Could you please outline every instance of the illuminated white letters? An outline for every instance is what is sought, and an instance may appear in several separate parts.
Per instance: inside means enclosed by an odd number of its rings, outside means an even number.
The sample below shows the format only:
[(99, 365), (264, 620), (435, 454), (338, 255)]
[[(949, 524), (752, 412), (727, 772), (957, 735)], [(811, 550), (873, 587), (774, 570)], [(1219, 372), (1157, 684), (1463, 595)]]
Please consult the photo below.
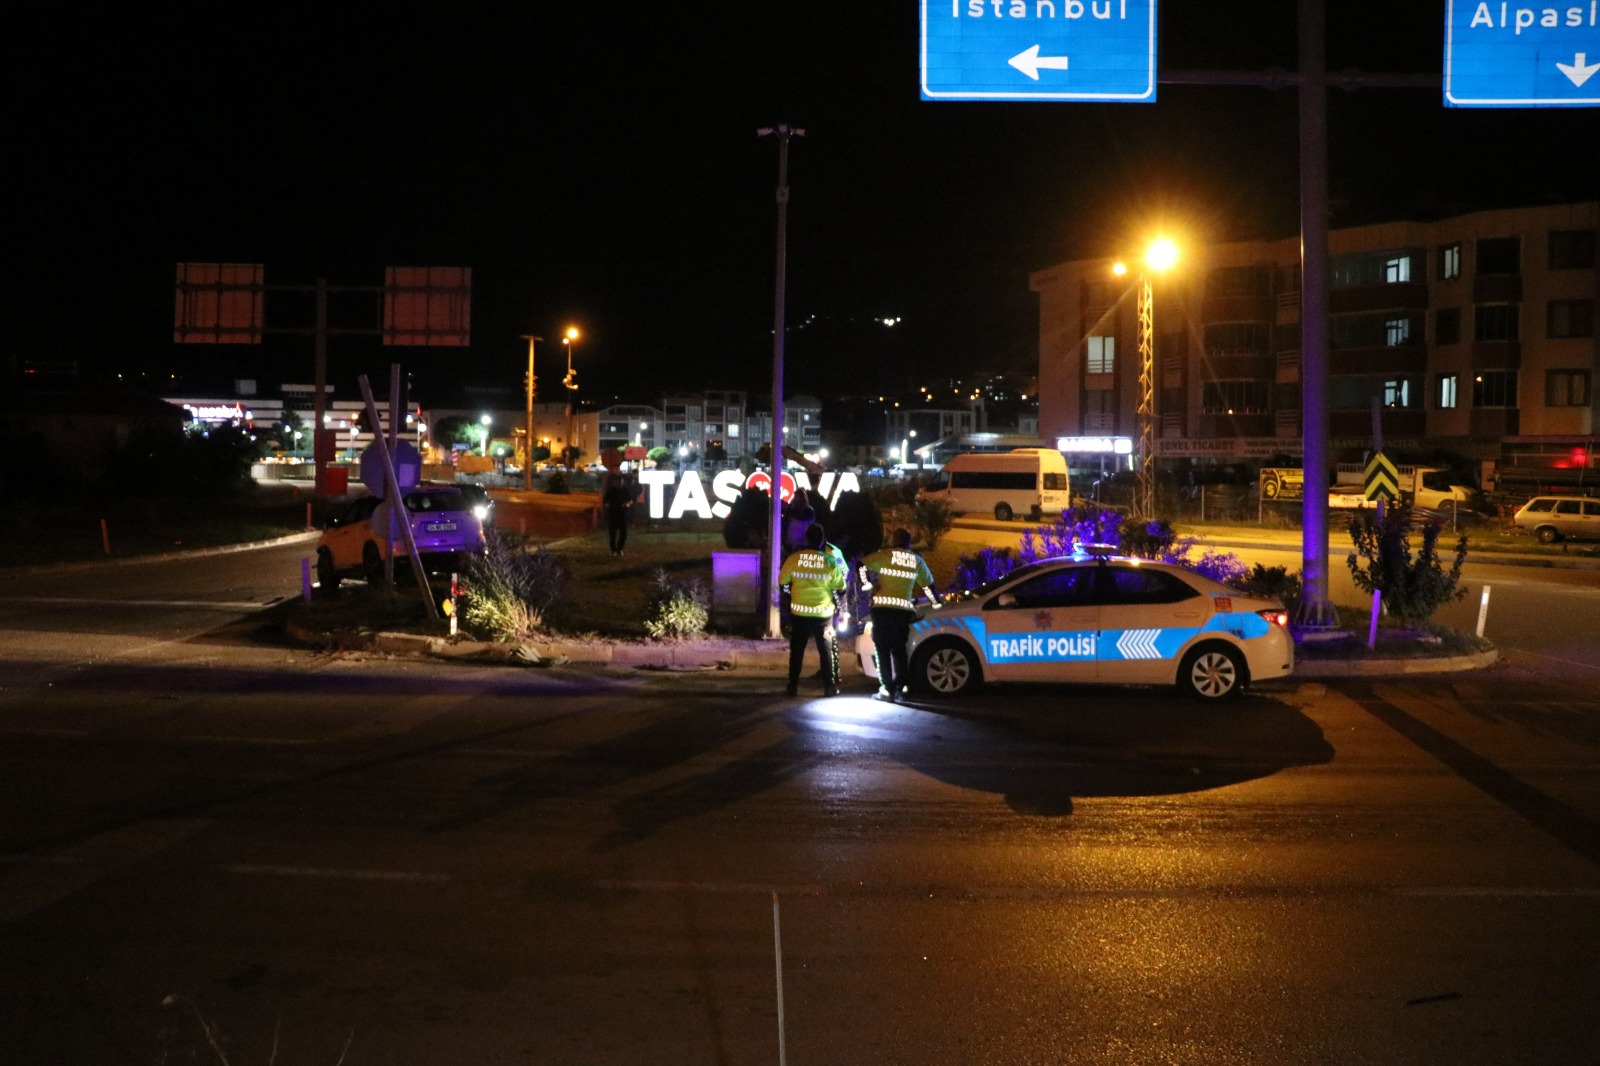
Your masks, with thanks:
[[(704, 519), (725, 519), (731, 512), (731, 506), (755, 477), (747, 478), (737, 470), (724, 470), (715, 475), (712, 482), (712, 494), (718, 502), (712, 503), (699, 473), (693, 470), (685, 471), (680, 482), (673, 470), (646, 470), (639, 473), (639, 481), (647, 490), (648, 513), (652, 519), (676, 519), (688, 514)], [(817, 491), (833, 505), (844, 492), (860, 492), (859, 478), (852, 472), (835, 473), (829, 470), (820, 476)], [(805, 472), (797, 471), (792, 475), (795, 486), (809, 491), (812, 487)], [(677, 482), (669, 504), (665, 489)]]
[(1496, 20), (1491, 4), (1484, 2), (1478, 4), (1469, 23), (1468, 29), (1485, 28), (1512, 28), (1516, 36), (1536, 24), (1545, 28), (1555, 28), (1564, 24), (1569, 27), (1593, 26), (1600, 25), (1600, 0), (1592, 0), (1586, 17), (1582, 7), (1570, 7), (1564, 11), (1554, 8), (1510, 8), (1509, 3), (1503, 2), (1499, 5), (1499, 18)]
[(682, 517), (685, 512), (692, 510), (696, 517), (707, 519), (712, 518), (712, 510), (699, 474), (693, 470), (684, 471), (682, 481), (678, 484), (667, 518), (674, 519)]

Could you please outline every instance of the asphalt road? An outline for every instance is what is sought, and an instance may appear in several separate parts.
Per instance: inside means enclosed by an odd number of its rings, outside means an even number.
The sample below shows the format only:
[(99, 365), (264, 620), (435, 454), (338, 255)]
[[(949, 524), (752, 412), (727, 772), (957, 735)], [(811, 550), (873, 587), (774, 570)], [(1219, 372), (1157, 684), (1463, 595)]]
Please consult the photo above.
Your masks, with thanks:
[[(250, 606), (295, 592), (300, 549), (18, 577), (0, 598), (0, 1059), (32, 1064), (132, 1062), (331, 1063), (756, 1063), (780, 1059), (775, 939), (782, 949), (784, 1048), (790, 1063), (1593, 1063), (1600, 1032), (1593, 991), (1600, 948), (1600, 702), (1587, 669), (1526, 658), (1457, 678), (1269, 686), (1224, 710), (1203, 710), (1164, 691), (993, 688), (959, 707), (890, 707), (862, 697), (785, 701), (777, 678), (720, 674), (654, 675), (480, 667), (310, 652), (277, 644)], [(1570, 629), (1593, 601), (1577, 596), (1564, 613)]]

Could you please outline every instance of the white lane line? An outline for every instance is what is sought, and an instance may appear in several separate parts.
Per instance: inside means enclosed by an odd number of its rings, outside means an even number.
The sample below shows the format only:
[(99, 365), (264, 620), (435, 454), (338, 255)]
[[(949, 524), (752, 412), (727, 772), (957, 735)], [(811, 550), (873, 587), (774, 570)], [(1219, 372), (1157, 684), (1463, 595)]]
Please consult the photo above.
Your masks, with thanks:
[(183, 743), (228, 744), (235, 744), (257, 746), (294, 746), (311, 745), (319, 742), (313, 739), (240, 736), (212, 735), (193, 735), (181, 738)]
[(409, 871), (344, 869), (313, 867), (240, 864), (224, 868), (227, 873), (243, 875), (261, 875), (289, 877), (420, 883), (441, 883), (451, 880), (448, 875)]
[(1392, 890), (1391, 895), (1427, 898), (1541, 899), (1546, 898), (1572, 898), (1577, 899), (1600, 898), (1600, 888), (1558, 888), (1554, 889), (1512, 886), (1463, 886), (1459, 887), (1442, 886)]
[(1501, 646), (1506, 650), (1518, 654), (1543, 659), (1568, 665), (1577, 666), (1593, 670), (1600, 670), (1600, 665), (1559, 657), (1546, 655), (1506, 645)]
[(766, 895), (776, 892), (781, 895), (823, 895), (825, 890), (821, 885), (799, 885), (777, 886), (769, 884), (694, 882), (642, 880), (623, 881), (615, 880), (600, 880), (595, 882), (596, 887), (605, 890), (674, 893), (725, 894), (747, 894)]
[(0, 729), (0, 734), (30, 736), (79, 737), (85, 737), (89, 735), (89, 730), (41, 727), (5, 727)]
[(247, 612), (259, 609), (270, 604), (262, 601), (166, 600), (107, 599), (63, 597), (0, 597), (0, 603), (121, 607), (137, 606), (142, 607), (167, 607), (193, 609), (207, 609), (234, 612)]

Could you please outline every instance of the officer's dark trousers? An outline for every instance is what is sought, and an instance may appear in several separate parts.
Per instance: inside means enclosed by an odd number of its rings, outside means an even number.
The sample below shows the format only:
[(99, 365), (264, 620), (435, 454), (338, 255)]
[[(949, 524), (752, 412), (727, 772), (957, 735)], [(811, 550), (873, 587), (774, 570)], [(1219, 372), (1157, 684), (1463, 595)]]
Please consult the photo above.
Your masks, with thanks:
[(837, 685), (838, 669), (836, 644), (826, 635), (831, 623), (831, 618), (793, 615), (790, 623), (788, 680), (792, 686), (798, 683), (805, 647), (808, 642), (815, 643), (824, 673), (825, 685), (831, 689)]
[(893, 693), (904, 692), (908, 676), (907, 647), (910, 626), (915, 619), (915, 612), (896, 608), (873, 608), (871, 612), (874, 651), (880, 686)]
[(624, 549), (628, 533), (629, 519), (629, 509), (625, 507), (607, 507), (606, 511), (610, 549), (614, 553), (621, 553)]

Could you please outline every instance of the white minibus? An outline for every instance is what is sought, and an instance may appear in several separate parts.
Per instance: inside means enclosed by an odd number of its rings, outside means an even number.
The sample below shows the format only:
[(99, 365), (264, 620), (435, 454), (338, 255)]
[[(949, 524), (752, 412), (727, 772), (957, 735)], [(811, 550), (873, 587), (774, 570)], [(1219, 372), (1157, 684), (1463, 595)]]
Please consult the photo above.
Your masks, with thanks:
[(954, 456), (945, 463), (939, 476), (919, 493), (919, 498), (948, 500), (955, 514), (992, 514), (997, 520), (1008, 521), (1016, 514), (1036, 519), (1049, 515), (1057, 515), (1070, 506), (1068, 470), (1062, 453), (1051, 449), (1021, 448), (1002, 453), (965, 453)]

